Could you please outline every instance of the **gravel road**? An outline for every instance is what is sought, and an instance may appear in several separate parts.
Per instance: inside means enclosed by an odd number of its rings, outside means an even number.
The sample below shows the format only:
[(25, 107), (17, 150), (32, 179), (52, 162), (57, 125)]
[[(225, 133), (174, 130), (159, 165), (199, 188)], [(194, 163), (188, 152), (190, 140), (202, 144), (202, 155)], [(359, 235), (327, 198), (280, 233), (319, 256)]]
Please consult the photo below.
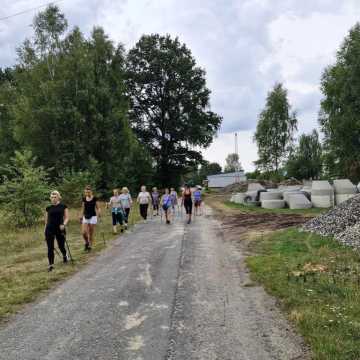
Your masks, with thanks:
[(157, 218), (136, 226), (133, 232), (116, 240), (113, 246), (97, 258), (92, 263), (38, 302), (29, 306), (0, 329), (0, 360), (116, 360), (235, 360), (308, 359), (301, 340), (292, 330), (275, 305), (275, 301), (264, 292), (262, 288), (251, 284), (244, 266), (244, 256), (241, 249), (223, 237), (221, 226), (207, 208), (207, 216), (198, 217), (191, 225), (185, 225), (185, 219), (177, 217), (174, 223), (167, 226)]

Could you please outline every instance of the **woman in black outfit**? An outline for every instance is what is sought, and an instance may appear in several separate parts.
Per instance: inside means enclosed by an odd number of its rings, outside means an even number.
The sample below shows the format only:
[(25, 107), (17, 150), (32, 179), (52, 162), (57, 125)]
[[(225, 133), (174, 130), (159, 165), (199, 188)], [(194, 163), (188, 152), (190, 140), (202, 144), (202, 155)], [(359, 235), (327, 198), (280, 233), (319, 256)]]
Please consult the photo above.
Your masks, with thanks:
[(192, 197), (192, 192), (190, 186), (187, 184), (185, 184), (185, 188), (182, 194), (182, 205), (184, 205), (186, 212), (187, 216), (188, 214), (188, 219), (187, 223), (189, 224), (191, 223), (192, 211), (193, 204)]
[(52, 271), (54, 268), (54, 241), (56, 237), (59, 248), (63, 256), (63, 262), (67, 263), (68, 260), (65, 245), (65, 227), (69, 220), (68, 210), (67, 206), (61, 203), (61, 197), (59, 191), (52, 191), (50, 197), (51, 205), (46, 208), (45, 217), (45, 237), (48, 249), (48, 254), (49, 266), (48, 271)]

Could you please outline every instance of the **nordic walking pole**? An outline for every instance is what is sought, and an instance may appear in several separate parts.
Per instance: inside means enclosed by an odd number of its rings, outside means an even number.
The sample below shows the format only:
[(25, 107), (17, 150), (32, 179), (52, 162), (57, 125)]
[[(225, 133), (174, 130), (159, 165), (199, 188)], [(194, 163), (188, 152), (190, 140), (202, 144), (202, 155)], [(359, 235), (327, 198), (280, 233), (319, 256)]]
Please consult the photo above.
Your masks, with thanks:
[(69, 255), (70, 259), (72, 264), (74, 264), (74, 262), (73, 258), (71, 254), (70, 248), (66, 238), (66, 233), (64, 233), (64, 238), (65, 242)]
[(148, 213), (150, 209), (150, 218), (152, 221), (153, 217), (153, 210), (154, 212), (153, 208), (153, 204), (154, 203), (150, 202), (148, 208)]
[(54, 245), (54, 249), (57, 255), (61, 258), (60, 254), (56, 247)]

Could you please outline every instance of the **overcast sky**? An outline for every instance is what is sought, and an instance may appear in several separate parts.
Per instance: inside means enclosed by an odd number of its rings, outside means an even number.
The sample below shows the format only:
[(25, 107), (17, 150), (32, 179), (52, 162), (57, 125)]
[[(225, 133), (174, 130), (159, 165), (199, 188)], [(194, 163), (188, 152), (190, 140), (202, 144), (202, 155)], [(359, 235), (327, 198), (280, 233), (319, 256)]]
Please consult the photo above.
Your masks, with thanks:
[[(142, 34), (157, 33), (178, 36), (191, 50), (198, 64), (207, 71), (208, 87), (212, 90), (211, 101), (212, 109), (224, 117), (221, 131), (211, 147), (204, 152), (206, 159), (223, 164), (227, 154), (234, 151), (234, 132), (239, 132), (239, 147), (240, 159), (246, 171), (252, 169), (257, 156), (256, 146), (252, 141), (258, 115), (264, 105), (267, 93), (276, 82), (283, 82), (288, 91), (291, 104), (298, 114), (299, 134), (310, 131), (317, 126), (317, 117), (321, 95), (319, 87), (321, 73), (326, 66), (334, 62), (336, 51), (349, 30), (360, 18), (360, 0), (162, 0), (65, 0), (58, 3), (69, 21), (70, 26), (79, 25), (82, 31), (88, 34), (94, 25), (101, 25), (114, 41), (123, 43), (128, 50), (133, 46)], [(31, 23), (35, 11), (0, 21), (0, 66), (11, 66), (16, 60), (15, 49), (25, 37), (31, 36)], [(45, 0), (1, 0), (0, 18), (44, 4)]]

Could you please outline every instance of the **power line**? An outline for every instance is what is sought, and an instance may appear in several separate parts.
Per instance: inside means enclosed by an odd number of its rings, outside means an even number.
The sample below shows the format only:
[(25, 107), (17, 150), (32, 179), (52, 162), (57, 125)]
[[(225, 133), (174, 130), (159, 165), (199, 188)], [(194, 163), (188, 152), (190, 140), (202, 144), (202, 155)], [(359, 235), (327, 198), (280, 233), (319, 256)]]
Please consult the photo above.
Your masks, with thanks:
[(17, 16), (20, 15), (30, 12), (34, 11), (52, 4), (58, 3), (63, 1), (65, 0), (56, 0), (58, 1), (53, 1), (36, 7), (19, 12), (2, 18), (0, 18), (0, 21), (9, 19)]

